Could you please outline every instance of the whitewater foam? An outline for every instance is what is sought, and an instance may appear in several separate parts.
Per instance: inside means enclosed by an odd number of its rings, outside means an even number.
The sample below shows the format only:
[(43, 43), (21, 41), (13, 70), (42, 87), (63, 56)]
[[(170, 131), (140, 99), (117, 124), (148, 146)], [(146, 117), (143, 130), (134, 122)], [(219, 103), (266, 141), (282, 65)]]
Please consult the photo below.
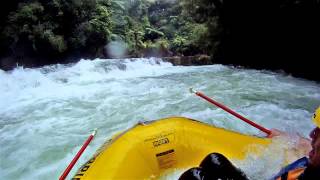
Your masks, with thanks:
[[(174, 66), (157, 58), (150, 59), (131, 59), (113, 60), (97, 59), (93, 61), (82, 60), (74, 64), (49, 66), (31, 69), (20, 67), (8, 72), (0, 71), (0, 179), (57, 179), (77, 151), (94, 128), (99, 128), (97, 136), (74, 169), (72, 173), (84, 162), (88, 159), (103, 142), (113, 134), (128, 128), (140, 121), (151, 120), (172, 116), (185, 116), (203, 121), (224, 128), (248, 134), (262, 136), (264, 134), (195, 96), (189, 93), (189, 88), (192, 87), (221, 102), (243, 115), (268, 128), (276, 128), (290, 132), (297, 132), (306, 137), (313, 126), (310, 119), (315, 107), (320, 104), (320, 84), (266, 71), (239, 69), (229, 66), (218, 65), (206, 66)], [(279, 162), (262, 159), (262, 165), (257, 167), (272, 166)], [(266, 178), (272, 173), (265, 173), (262, 177)], [(255, 177), (258, 172), (249, 176)], [(247, 159), (246, 163), (252, 162)]]

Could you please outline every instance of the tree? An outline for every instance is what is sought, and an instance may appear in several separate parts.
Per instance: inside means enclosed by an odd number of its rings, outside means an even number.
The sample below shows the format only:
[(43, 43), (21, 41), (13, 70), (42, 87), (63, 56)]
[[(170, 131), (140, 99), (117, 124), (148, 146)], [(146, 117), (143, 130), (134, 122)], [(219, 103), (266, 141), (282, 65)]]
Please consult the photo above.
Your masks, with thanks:
[[(102, 47), (108, 42), (112, 28), (110, 4), (110, 0), (38, 0), (28, 1), (20, 0), (10, 5), (12, 11), (10, 13), (6, 12), (7, 16), (3, 24), (0, 34), (0, 47), (9, 46), (5, 51), (12, 55), (21, 54), (24, 56), (42, 56), (51, 58), (64, 56), (76, 52), (76, 51), (88, 54), (91, 56), (96, 56), (102, 54)], [(3, 55), (8, 53), (1, 53)]]

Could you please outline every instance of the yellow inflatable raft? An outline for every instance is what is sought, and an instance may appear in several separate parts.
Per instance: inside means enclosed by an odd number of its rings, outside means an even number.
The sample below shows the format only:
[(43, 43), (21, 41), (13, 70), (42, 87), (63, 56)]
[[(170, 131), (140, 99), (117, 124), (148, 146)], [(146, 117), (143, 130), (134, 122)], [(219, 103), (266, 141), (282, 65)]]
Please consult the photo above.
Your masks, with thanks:
[(268, 145), (272, 141), (268, 139), (245, 135), (219, 128), (191, 119), (180, 117), (173, 117), (145, 123), (141, 123), (107, 141), (89, 161), (80, 168), (74, 178), (75, 179), (146, 179), (156, 178), (173, 170), (198, 166), (204, 157), (210, 153), (214, 152), (218, 152), (232, 159), (244, 159), (247, 153), (258, 153), (258, 147), (263, 147)]

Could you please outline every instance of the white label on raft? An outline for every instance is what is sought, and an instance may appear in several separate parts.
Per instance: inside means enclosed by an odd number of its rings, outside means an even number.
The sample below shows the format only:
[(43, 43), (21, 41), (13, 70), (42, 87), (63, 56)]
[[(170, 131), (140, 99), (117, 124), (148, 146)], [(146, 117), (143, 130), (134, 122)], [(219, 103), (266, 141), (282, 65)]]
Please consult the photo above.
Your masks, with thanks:
[(157, 159), (159, 166), (160, 169), (167, 169), (173, 167), (176, 163), (176, 157), (174, 149), (170, 149), (170, 150), (156, 154)]
[(174, 131), (163, 131), (160, 133), (158, 133), (148, 137), (144, 141), (146, 147), (149, 151), (151, 153), (151, 157), (153, 156), (157, 162), (158, 164), (158, 168), (163, 169), (174, 167), (177, 161), (176, 155), (175, 152), (175, 142), (174, 144), (175, 139), (175, 135)]

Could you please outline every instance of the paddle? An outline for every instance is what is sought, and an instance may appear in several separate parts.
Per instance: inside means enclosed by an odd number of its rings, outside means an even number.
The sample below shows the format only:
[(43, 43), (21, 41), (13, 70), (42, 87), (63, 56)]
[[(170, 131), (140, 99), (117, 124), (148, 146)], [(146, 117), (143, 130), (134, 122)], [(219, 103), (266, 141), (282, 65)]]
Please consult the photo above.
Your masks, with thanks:
[(226, 111), (236, 117), (247, 123), (256, 128), (262, 131), (268, 135), (269, 137), (271, 133), (271, 131), (265, 128), (242, 116), (226, 106), (208, 97), (202, 93), (197, 91), (194, 91), (193, 88), (190, 88), (190, 92), (195, 94), (200, 97), (215, 105), (220, 108)]
[(73, 167), (84, 151), (89, 144), (91, 142), (97, 131), (97, 129), (95, 129), (91, 135), (90, 135), (81, 148), (71, 162), (60, 177), (59, 180), (64, 180), (67, 176)]

